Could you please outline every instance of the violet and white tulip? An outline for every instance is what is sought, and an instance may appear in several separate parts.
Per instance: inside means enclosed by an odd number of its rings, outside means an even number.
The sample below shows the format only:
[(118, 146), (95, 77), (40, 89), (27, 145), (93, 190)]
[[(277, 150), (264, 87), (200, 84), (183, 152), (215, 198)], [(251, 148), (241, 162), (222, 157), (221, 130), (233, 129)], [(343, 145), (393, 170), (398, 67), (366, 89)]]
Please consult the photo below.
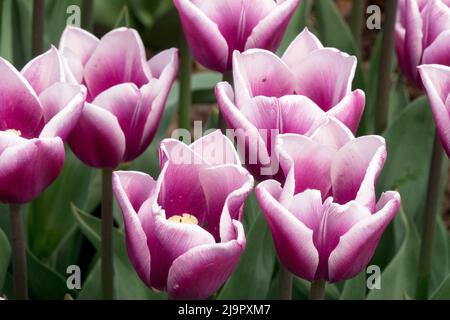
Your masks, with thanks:
[(78, 158), (91, 167), (102, 168), (116, 168), (121, 162), (132, 161), (144, 152), (153, 139), (164, 111), (166, 101), (178, 71), (178, 49), (171, 49), (161, 52), (147, 62), (145, 48), (136, 30), (124, 28), (115, 29), (99, 39), (84, 30), (68, 26), (61, 37), (60, 49), (76, 81), (85, 85), (88, 91), (87, 102), (76, 128), (69, 139), (69, 145)]
[(232, 55), (235, 50), (242, 52), (251, 48), (259, 48), (276, 51), (281, 42), (290, 20), (301, 0), (173, 0), (179, 13), (184, 33), (195, 58), (199, 63), (209, 69), (224, 73), (232, 69)]
[(113, 177), (113, 189), (124, 216), (128, 255), (142, 281), (150, 287), (159, 290), (166, 290), (173, 299), (200, 299), (207, 298), (221, 287), (235, 269), (246, 244), (245, 234), (241, 223), (244, 201), (253, 187), (253, 178), (242, 166), (232, 144), (219, 130), (198, 140), (189, 146), (172, 139), (166, 139), (161, 143), (160, 156), (162, 171), (157, 181), (144, 173), (134, 172), (114, 172)]
[(290, 272), (309, 281), (320, 280), (335, 282), (354, 277), (364, 269), (372, 257), (382, 234), (395, 215), (400, 205), (400, 195), (396, 192), (390, 191), (383, 193), (378, 202), (376, 201), (375, 184), (386, 159), (386, 150), (384, 138), (377, 136), (367, 136), (356, 138), (338, 121), (331, 119), (320, 127), (309, 137), (293, 134), (278, 135), (276, 148), (279, 153), (281, 165), (287, 177), (284, 187), (274, 180), (270, 180), (260, 183), (256, 190), (257, 199), (268, 222), (280, 260)]
[(421, 88), (422, 84), (416, 67), (422, 64), (440, 64), (450, 66), (450, 0), (400, 0), (397, 17), (395, 40), (397, 56), (400, 67), (407, 79)]
[[(234, 52), (233, 72), (234, 78), (234, 89), (226, 82), (219, 83), (216, 87), (216, 95), (222, 116), (230, 129), (236, 129), (235, 134), (242, 140), (246, 140), (246, 164), (254, 176), (260, 179), (266, 179), (272, 176), (261, 174), (261, 167), (274, 166), (272, 142), (277, 133), (293, 133), (308, 135), (330, 116), (336, 117), (354, 132), (357, 130), (365, 106), (365, 96), (363, 91), (359, 90), (352, 91), (352, 82), (354, 77), (357, 61), (356, 57), (348, 55), (332, 48), (324, 48), (318, 39), (306, 29), (292, 42), (281, 59), (269, 51), (257, 49), (249, 50), (243, 53)], [(282, 174), (276, 173), (272, 175), (282, 181)], [(249, 146), (250, 142), (259, 146)]]
[(5, 203), (22, 204), (32, 201), (50, 185), (59, 175), (63, 167), (65, 154), (64, 141), (69, 135), (75, 126), (82, 111), (84, 100), (84, 95), (80, 86), (69, 85), (64, 62), (56, 48), (52, 47), (49, 51), (37, 57), (26, 65), (20, 73), (6, 59), (0, 58), (0, 198), (0, 202)]
[(450, 156), (450, 67), (441, 65), (423, 65), (418, 67), (422, 81), (430, 101), (433, 114), (441, 141), (448, 156)]

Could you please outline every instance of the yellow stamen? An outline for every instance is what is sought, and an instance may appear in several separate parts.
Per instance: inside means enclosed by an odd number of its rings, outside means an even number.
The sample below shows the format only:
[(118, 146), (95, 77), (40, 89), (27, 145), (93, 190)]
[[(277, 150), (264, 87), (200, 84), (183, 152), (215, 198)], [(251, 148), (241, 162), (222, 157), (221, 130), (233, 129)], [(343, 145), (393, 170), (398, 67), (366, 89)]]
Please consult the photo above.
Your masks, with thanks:
[(198, 220), (195, 216), (185, 213), (181, 215), (183, 216), (178, 215), (174, 215), (167, 220), (179, 223), (188, 224), (193, 224), (198, 225)]
[(6, 132), (14, 134), (20, 137), (22, 135), (20, 130), (11, 129), (7, 129), (9, 130), (6, 130)]

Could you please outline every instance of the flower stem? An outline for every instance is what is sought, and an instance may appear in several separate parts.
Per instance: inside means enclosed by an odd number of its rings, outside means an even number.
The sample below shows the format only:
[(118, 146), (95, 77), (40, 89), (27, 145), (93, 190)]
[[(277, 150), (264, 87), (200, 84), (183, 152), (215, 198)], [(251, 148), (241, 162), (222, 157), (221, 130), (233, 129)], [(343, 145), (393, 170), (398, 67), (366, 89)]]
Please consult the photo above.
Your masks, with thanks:
[(391, 68), (394, 51), (394, 33), (397, 10), (397, 0), (390, 0), (386, 2), (386, 16), (384, 26), (381, 53), (381, 57), (378, 78), (378, 83), (375, 121), (375, 132), (378, 134), (382, 134), (387, 127), (389, 110), (389, 96), (391, 85)]
[(83, 11), (82, 20), (82, 28), (92, 33), (94, 28), (94, 0), (82, 0), (82, 13)]
[(113, 265), (113, 204), (112, 181), (112, 169), (102, 169), (102, 191), (101, 220), (101, 236), (102, 240), (101, 244), (102, 272), (102, 284), (103, 300), (114, 300), (114, 287), (113, 276), (114, 272)]
[(326, 281), (324, 280), (316, 280), (311, 282), (310, 297), (311, 300), (324, 300)]
[(15, 299), (20, 300), (27, 300), (28, 298), (27, 272), (26, 249), (23, 220), (20, 205), (12, 204), (10, 206), (11, 233), (12, 234), (13, 270), (13, 279)]
[(186, 39), (182, 36), (180, 43), (180, 84), (179, 107), (179, 127), (184, 129), (191, 130), (192, 125), (191, 116), (192, 95), (191, 90), (192, 63), (192, 56)]
[(32, 22), (33, 26), (32, 39), (32, 53), (34, 57), (39, 55), (43, 52), (44, 44), (44, 34), (45, 12), (45, 0), (33, 0), (33, 17)]
[(360, 47), (361, 41), (362, 32), (364, 23), (363, 24), (364, 16), (365, 12), (366, 2), (365, 0), (353, 0), (352, 3), (352, 8), (350, 26), (353, 35), (355, 40), (355, 42), (358, 48)]
[(443, 149), (438, 136), (436, 132), (435, 134), (428, 185), (424, 226), (422, 233), (422, 238), (419, 262), (419, 267), (416, 291), (416, 299), (427, 299), (428, 297), (430, 277), (431, 271), (432, 255), (434, 235), (436, 226), (436, 220), (438, 212), (438, 203), (441, 174), (443, 155)]
[[(224, 82), (228, 82), (232, 87), (234, 83), (233, 75), (232, 71), (230, 71), (225, 73), (224, 72), (222, 79)], [(218, 127), (225, 135), (226, 129), (226, 124), (223, 117), (219, 111), (218, 123)]]
[(279, 300), (291, 300), (292, 298), (293, 277), (291, 273), (281, 264), (280, 263), (279, 279), (278, 296)]

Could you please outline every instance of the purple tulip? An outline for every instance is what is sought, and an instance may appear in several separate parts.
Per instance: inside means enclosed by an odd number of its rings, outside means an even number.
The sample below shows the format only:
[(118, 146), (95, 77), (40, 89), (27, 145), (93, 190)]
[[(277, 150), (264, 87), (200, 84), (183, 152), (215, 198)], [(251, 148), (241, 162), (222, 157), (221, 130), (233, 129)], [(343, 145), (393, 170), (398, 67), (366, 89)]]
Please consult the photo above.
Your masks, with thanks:
[(320, 127), (309, 137), (293, 134), (278, 135), (276, 148), (279, 153), (281, 165), (287, 177), (284, 187), (274, 180), (269, 180), (261, 183), (256, 190), (256, 194), (271, 231), (279, 258), (289, 271), (309, 281), (320, 280), (335, 282), (351, 278), (361, 272), (369, 262), (373, 255), (380, 237), (395, 215), (400, 205), (400, 194), (391, 191), (383, 193), (380, 200), (376, 203), (375, 184), (386, 159), (386, 150), (384, 138), (377, 136), (367, 136), (356, 138), (338, 121), (331, 119)]
[(232, 55), (235, 50), (242, 52), (251, 48), (260, 48), (275, 51), (281, 42), (286, 29), (295, 10), (299, 4), (301, 0), (173, 0), (179, 14), (184, 32), (195, 59), (206, 68), (224, 73), (230, 70), (232, 65)]
[[(355, 132), (358, 127), (365, 105), (365, 96), (362, 90), (351, 90), (357, 62), (356, 58), (330, 48), (324, 48), (314, 35), (305, 29), (291, 44), (281, 59), (271, 52), (258, 49), (249, 50), (243, 53), (235, 52), (233, 65), (234, 83), (234, 91), (228, 83), (224, 82), (217, 84), (216, 94), (221, 112), (229, 128), (237, 129), (236, 136), (246, 140), (248, 144), (252, 143), (257, 144), (258, 148), (246, 145), (246, 163), (253, 174), (260, 179), (267, 179), (271, 176), (261, 174), (261, 167), (273, 166), (271, 143), (277, 132), (307, 135), (330, 116), (334, 116)], [(273, 174), (276, 179), (283, 180), (282, 174)], [(256, 163), (250, 159), (257, 159)]]
[(59, 175), (63, 167), (65, 151), (63, 142), (75, 126), (83, 108), (84, 96), (80, 87), (69, 85), (64, 62), (55, 48), (51, 48), (49, 51), (29, 62), (20, 73), (7, 61), (0, 57), (0, 197), (0, 202), (5, 203), (22, 204), (32, 201), (50, 185)]
[(397, 17), (396, 30), (396, 49), (399, 65), (407, 79), (421, 88), (422, 84), (416, 67), (422, 64), (440, 64), (450, 66), (450, 0), (400, 0)]
[(87, 102), (76, 128), (69, 138), (69, 145), (80, 160), (94, 168), (116, 168), (121, 162), (133, 160), (143, 153), (153, 139), (164, 110), (168, 95), (178, 72), (178, 49), (170, 49), (162, 52), (147, 62), (144, 46), (137, 32), (133, 29), (121, 28), (113, 30), (99, 40), (89, 33), (79, 28), (67, 27), (61, 38), (60, 48), (75, 79), (86, 86), (88, 90)]
[(162, 142), (160, 149), (160, 156), (162, 171), (157, 181), (145, 174), (137, 172), (115, 172), (113, 176), (113, 189), (123, 213), (126, 231), (126, 240), (129, 257), (141, 279), (150, 287), (159, 290), (167, 290), (172, 299), (200, 299), (208, 297), (220, 288), (236, 267), (246, 243), (244, 231), (241, 222), (244, 201), (253, 187), (253, 179), (246, 170), (241, 167), (239, 158), (231, 142), (218, 131), (194, 142), (191, 146), (187, 146), (177, 140), (167, 139)]
[(439, 65), (424, 65), (419, 66), (419, 70), (423, 84), (430, 100), (433, 114), (441, 141), (448, 156), (450, 156), (450, 109), (450, 67)]

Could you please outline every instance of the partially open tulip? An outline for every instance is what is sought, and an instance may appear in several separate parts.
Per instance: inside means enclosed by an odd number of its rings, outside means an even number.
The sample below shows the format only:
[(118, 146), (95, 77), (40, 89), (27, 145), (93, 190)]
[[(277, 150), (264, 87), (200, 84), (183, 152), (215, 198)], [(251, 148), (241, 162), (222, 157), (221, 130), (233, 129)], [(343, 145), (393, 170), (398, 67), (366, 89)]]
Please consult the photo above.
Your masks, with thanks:
[(372, 257), (382, 234), (395, 215), (400, 205), (399, 193), (390, 191), (382, 194), (380, 200), (376, 203), (375, 185), (386, 158), (385, 140), (378, 136), (366, 136), (355, 139), (349, 131), (336, 120), (330, 119), (327, 123), (320, 127), (309, 137), (293, 134), (278, 135), (276, 148), (279, 153), (281, 165), (287, 176), (284, 187), (274, 180), (263, 181), (256, 189), (257, 199), (268, 222), (280, 260), (290, 272), (309, 281), (322, 280), (336, 282), (354, 277), (364, 269)]
[(115, 172), (113, 178), (114, 193), (122, 210), (125, 223), (127, 248), (130, 259), (140, 277), (149, 287), (159, 290), (167, 290), (172, 299), (200, 299), (208, 297), (220, 288), (236, 267), (246, 243), (244, 231), (241, 222), (244, 202), (253, 186), (253, 179), (242, 166), (231, 142), (217, 130), (188, 146), (176, 140), (168, 139), (162, 142), (160, 152), (162, 171), (157, 181), (145, 174), (137, 172)]
[(60, 49), (75, 79), (86, 86), (88, 90), (87, 102), (79, 121), (69, 140), (70, 146), (79, 159), (91, 167), (102, 168), (114, 168), (124, 161), (131, 161), (144, 152), (154, 137), (164, 110), (167, 98), (178, 71), (178, 49), (170, 49), (160, 53), (147, 62), (145, 48), (136, 30), (124, 28), (116, 29), (106, 34), (101, 40), (79, 28), (67, 27), (61, 38)]
[[(357, 130), (365, 105), (365, 94), (360, 90), (351, 91), (357, 62), (356, 58), (331, 48), (324, 48), (314, 35), (306, 29), (293, 41), (281, 59), (269, 51), (254, 49), (241, 53), (235, 51), (233, 65), (234, 91), (227, 82), (219, 83), (216, 88), (216, 94), (221, 112), (229, 128), (236, 130), (236, 137), (247, 136), (246, 163), (253, 174), (260, 179), (268, 179), (272, 175), (261, 172), (261, 167), (274, 166), (274, 162), (271, 144), (277, 133), (294, 133), (308, 135), (329, 116), (336, 117), (354, 132)], [(279, 178), (275, 168), (272, 176)], [(259, 147), (247, 146), (252, 143)], [(257, 159), (256, 163), (252, 160)]]
[(450, 156), (450, 67), (441, 65), (421, 65), (419, 69), (422, 81), (430, 101), (439, 136), (448, 156)]
[(450, 66), (450, 0), (400, 0), (397, 17), (396, 30), (396, 39), (395, 39), (397, 55), (400, 68), (409, 81), (416, 84), (419, 88), (423, 87), (416, 67), (423, 64), (440, 64)]
[(253, 48), (260, 48), (275, 51), (281, 42), (286, 29), (295, 10), (299, 4), (301, 0), (173, 0), (179, 13), (184, 33), (195, 58), (199, 63), (209, 69), (224, 73), (231, 70), (233, 50), (243, 51)]
[(65, 151), (63, 142), (75, 126), (83, 108), (84, 96), (80, 87), (67, 84), (67, 77), (63, 60), (56, 49), (52, 48), (47, 52), (31, 61), (20, 73), (6, 60), (0, 57), (0, 202), (18, 204), (26, 203), (34, 199), (50, 185), (58, 176), (63, 167)]

